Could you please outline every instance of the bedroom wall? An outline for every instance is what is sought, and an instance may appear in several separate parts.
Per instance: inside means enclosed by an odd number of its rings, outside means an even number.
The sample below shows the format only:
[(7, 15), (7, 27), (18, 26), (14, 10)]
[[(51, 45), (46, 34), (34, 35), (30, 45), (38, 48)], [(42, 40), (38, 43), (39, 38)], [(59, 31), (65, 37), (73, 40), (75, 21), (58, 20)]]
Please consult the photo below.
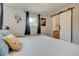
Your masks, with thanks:
[[(10, 30), (9, 31), (16, 36), (24, 36), (25, 28), (25, 14), (23, 10), (20, 10), (16, 8), (8, 6), (5, 4), (4, 5), (4, 12), (3, 16), (4, 14), (3, 19), (4, 19), (3, 22), (3, 27), (8, 26), (10, 27)], [(51, 26), (49, 25), (53, 24), (51, 22), (50, 16), (45, 14), (44, 14), (40, 17), (45, 17), (46, 19), (46, 26), (41, 26), (41, 34), (44, 35), (49, 35), (50, 37)], [(14, 15), (17, 13), (21, 16), (22, 20), (21, 19), (20, 23), (17, 24), (16, 19), (15, 21)], [(33, 31), (33, 33), (34, 33), (34, 32)]]
[(41, 34), (44, 35), (44, 34), (50, 36), (51, 36), (52, 23), (52, 21), (50, 20), (52, 20), (50, 16), (51, 15), (42, 15), (41, 18), (46, 18), (46, 26), (41, 26), (41, 31), (42, 29)]
[(73, 10), (73, 42), (79, 44), (79, 4), (71, 4), (69, 5), (64, 7), (58, 11), (54, 13), (60, 12), (60, 11), (68, 9), (70, 7), (75, 7)]
[[(15, 8), (10, 7), (5, 4), (4, 3), (4, 8), (3, 21), (3, 26), (9, 26), (10, 28), (10, 30), (9, 31), (16, 36), (23, 36), (24, 35), (25, 27), (25, 15), (24, 11), (20, 10), (19, 10)], [(17, 24), (17, 23), (14, 16), (16, 13), (19, 13), (20, 17), (21, 15), (22, 21), (21, 19), (20, 23)]]

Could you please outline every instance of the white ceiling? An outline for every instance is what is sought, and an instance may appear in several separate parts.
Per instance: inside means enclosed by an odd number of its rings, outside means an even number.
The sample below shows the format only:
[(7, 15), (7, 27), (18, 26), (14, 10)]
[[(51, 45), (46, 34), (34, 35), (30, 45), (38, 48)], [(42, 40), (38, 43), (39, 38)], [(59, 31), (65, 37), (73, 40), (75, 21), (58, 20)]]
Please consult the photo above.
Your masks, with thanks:
[(25, 10), (36, 13), (43, 13), (47, 14), (54, 13), (56, 11), (57, 11), (63, 7), (68, 5), (68, 3), (9, 3), (6, 5), (13, 7), (23, 10)]

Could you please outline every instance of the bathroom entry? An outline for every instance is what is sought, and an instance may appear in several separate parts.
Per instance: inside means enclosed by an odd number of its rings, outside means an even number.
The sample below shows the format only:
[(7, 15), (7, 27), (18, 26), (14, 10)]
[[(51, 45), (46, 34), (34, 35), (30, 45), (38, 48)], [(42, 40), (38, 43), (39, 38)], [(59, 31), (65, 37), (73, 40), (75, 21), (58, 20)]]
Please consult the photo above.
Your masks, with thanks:
[(59, 32), (60, 28), (59, 30), (60, 24), (60, 15), (56, 15), (52, 17), (53, 21), (53, 37), (57, 39), (61, 38), (60, 37), (60, 30)]

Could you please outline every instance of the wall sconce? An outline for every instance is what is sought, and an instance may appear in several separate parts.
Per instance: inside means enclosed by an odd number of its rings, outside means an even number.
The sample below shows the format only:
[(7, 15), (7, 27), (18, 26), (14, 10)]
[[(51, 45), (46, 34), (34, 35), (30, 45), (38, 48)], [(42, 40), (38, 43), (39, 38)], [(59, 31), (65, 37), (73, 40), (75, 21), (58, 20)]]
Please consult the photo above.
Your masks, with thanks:
[(15, 16), (15, 18), (17, 22), (18, 24), (20, 20), (21, 22), (21, 15), (20, 17), (17, 13)]
[(9, 30), (10, 29), (7, 25), (6, 29)]
[(10, 27), (6, 25), (5, 24), (3, 29), (6, 30), (10, 30)]

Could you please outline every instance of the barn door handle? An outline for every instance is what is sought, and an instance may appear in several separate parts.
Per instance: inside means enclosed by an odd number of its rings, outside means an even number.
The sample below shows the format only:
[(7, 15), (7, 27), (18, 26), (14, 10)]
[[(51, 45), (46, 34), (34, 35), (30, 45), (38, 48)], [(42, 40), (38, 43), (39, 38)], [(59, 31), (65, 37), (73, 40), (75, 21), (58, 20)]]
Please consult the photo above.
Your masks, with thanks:
[(61, 26), (59, 26), (59, 30), (61, 30)]

